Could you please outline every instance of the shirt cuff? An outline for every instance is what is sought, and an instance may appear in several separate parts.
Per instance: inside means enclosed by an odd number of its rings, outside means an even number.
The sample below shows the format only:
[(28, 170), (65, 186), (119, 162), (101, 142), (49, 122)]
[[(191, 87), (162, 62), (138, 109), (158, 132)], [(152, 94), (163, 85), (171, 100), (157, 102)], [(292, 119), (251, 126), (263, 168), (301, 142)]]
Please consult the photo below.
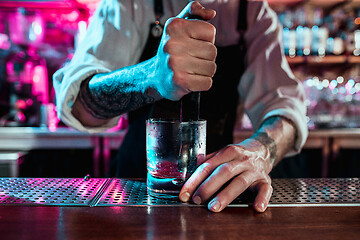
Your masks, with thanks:
[(57, 110), (58, 118), (62, 121), (68, 126), (77, 130), (90, 133), (94, 133), (103, 132), (107, 130), (116, 126), (120, 118), (120, 116), (115, 117), (110, 119), (104, 124), (100, 126), (94, 127), (84, 126), (72, 113), (72, 107), (75, 102), (77, 97), (80, 90), (80, 86), (83, 81), (95, 74), (100, 73), (108, 72), (108, 70), (104, 68), (105, 69), (95, 69), (92, 67), (85, 67), (79, 72), (74, 77), (76, 80), (69, 83), (68, 86), (58, 90), (57, 101), (56, 99), (57, 105)]

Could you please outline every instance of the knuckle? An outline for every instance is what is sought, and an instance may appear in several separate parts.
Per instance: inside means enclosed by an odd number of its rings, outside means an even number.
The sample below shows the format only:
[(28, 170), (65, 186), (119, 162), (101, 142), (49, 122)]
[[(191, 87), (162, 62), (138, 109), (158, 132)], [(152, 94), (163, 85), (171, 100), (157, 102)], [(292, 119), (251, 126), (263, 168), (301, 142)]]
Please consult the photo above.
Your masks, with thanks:
[(227, 162), (229, 163), (225, 163), (220, 166), (220, 171), (227, 175), (233, 174), (232, 173), (234, 169), (234, 168), (231, 162)]
[(177, 85), (186, 89), (187, 89), (188, 85), (187, 87), (186, 74), (187, 73), (185, 73), (181, 71), (174, 71), (173, 80), (173, 82)]
[(213, 25), (209, 23), (208, 24), (207, 23), (208, 27), (207, 31), (209, 32), (209, 36), (211, 37), (211, 42), (214, 42), (215, 41), (216, 31), (216, 27)]
[(173, 40), (171, 39), (170, 39), (164, 44), (163, 51), (170, 54), (171, 52), (172, 54), (174, 47), (175, 49), (175, 44)]
[(237, 179), (238, 182), (242, 185), (246, 186), (250, 184), (250, 183), (249, 179), (243, 176), (238, 176)]
[(209, 78), (205, 78), (204, 83), (204, 89), (202, 90), (206, 91), (209, 90), (212, 86), (213, 81), (212, 78), (208, 77)]
[(212, 44), (212, 46), (213, 50), (211, 51), (213, 54), (213, 59), (215, 60), (217, 56), (217, 47), (216, 46)]
[(212, 193), (208, 188), (203, 187), (199, 187), (197, 191), (197, 196), (198, 194), (201, 198), (201, 199), (205, 200), (206, 199), (213, 194)]
[(211, 25), (211, 29), (214, 36), (215, 39), (216, 31), (216, 27), (213, 25)]
[(201, 166), (201, 167), (200, 171), (206, 175), (207, 176), (208, 176), (212, 173), (213, 169), (211, 165), (212, 164), (207, 163), (203, 163)]
[(169, 68), (173, 70), (173, 69), (176, 64), (174, 63), (176, 62), (175, 57), (171, 56), (170, 55), (167, 61), (167, 64)]
[(190, 1), (192, 2), (188, 4), (192, 5), (190, 7), (190, 13), (193, 13), (201, 7), (200, 5), (201, 4), (195, 1)]
[(184, 19), (178, 18), (170, 18), (166, 23), (166, 32), (169, 34), (173, 33), (173, 32), (183, 28), (184, 23)]
[(172, 55), (170, 55), (168, 60), (168, 64), (169, 68), (173, 70), (174, 71), (175, 71), (177, 67), (180, 63), (180, 61), (181, 61), (179, 57)]
[(163, 51), (171, 55), (179, 55), (183, 51), (184, 47), (182, 42), (178, 40), (173, 38), (169, 38), (165, 44), (164, 43)]
[(273, 188), (271, 184), (272, 182), (272, 181), (269, 175), (267, 173), (265, 179), (266, 181), (269, 185), (271, 189)]
[(207, 51), (211, 59), (211, 60), (215, 60), (217, 55), (217, 49), (215, 45), (210, 43), (208, 45), (208, 49)]
[(163, 52), (168, 53), (168, 54), (171, 53), (171, 43), (168, 42), (170, 41), (166, 42), (163, 46)]
[(208, 24), (208, 31), (212, 33), (213, 34), (217, 33), (216, 32), (216, 30), (215, 26), (209, 23)]
[(212, 78), (215, 74), (217, 69), (217, 64), (214, 62), (212, 62), (211, 68), (210, 72), (211, 70), (211, 76)]
[(226, 150), (225, 148), (226, 153), (238, 153), (239, 151), (237, 147), (234, 145), (233, 144), (226, 146)]

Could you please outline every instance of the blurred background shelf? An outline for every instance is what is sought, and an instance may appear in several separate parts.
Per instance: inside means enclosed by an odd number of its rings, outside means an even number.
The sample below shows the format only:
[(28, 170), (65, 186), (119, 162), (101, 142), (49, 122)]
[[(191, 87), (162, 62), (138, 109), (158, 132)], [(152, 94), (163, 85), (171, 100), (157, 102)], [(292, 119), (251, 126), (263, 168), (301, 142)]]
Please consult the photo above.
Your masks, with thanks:
[[(13, 152), (5, 157), (14, 157), (13, 151), (24, 153), (17, 164), (27, 171), (17, 172), (27, 177), (80, 177), (87, 173), (97, 176), (104, 176), (108, 169), (110, 160), (120, 145), (126, 130), (126, 125), (119, 131), (96, 134), (81, 133), (67, 128), (56, 118), (55, 95), (52, 85), (52, 76), (55, 71), (72, 59), (75, 49), (86, 33), (87, 26), (96, 7), (100, 0), (0, 0), (0, 151)], [(283, 42), (287, 60), (295, 75), (304, 85), (308, 115), (308, 125), (310, 130), (310, 136), (298, 158), (308, 163), (304, 168), (315, 169), (309, 176), (314, 177), (328, 176), (335, 177), (349, 177), (360, 176), (358, 156), (360, 155), (360, 95), (360, 0), (268, 0), (269, 4), (277, 13), (284, 30)], [(251, 131), (235, 131), (235, 139), (240, 140), (251, 135)], [(14, 85), (19, 85), (30, 82), (17, 92), (12, 89)], [(34, 68), (26, 70), (25, 66), (29, 63), (33, 64)], [(25, 23), (23, 29), (17, 28), (21, 22)], [(304, 42), (304, 28), (307, 33), (307, 38)], [(37, 34), (29, 36), (29, 31)], [(35, 83), (34, 79), (39, 80), (40, 84)], [(355, 161), (345, 163), (351, 158)], [(345, 168), (347, 173), (339, 172)], [(305, 48), (303, 42), (308, 44)], [(312, 163), (319, 164), (314, 167)]]
[(74, 0), (0, 0), (0, 7), (3, 8), (16, 8), (21, 7), (25, 8), (42, 9), (55, 9), (53, 10), (60, 9), (66, 9), (70, 10), (87, 9), (86, 5), (82, 4), (78, 1)]
[(301, 64), (318, 64), (322, 65), (339, 64), (359, 64), (360, 62), (360, 57), (358, 56), (349, 56), (342, 55), (338, 56), (322, 56), (324, 57), (316, 56), (298, 56), (292, 57), (286, 56), (287, 60), (290, 65)]
[[(18, 176), (20, 172), (21, 165), (29, 152), (33, 151), (44, 152), (45, 156), (39, 155), (35, 156), (41, 158), (50, 163), (55, 159), (51, 159), (52, 152), (59, 157), (59, 161), (66, 162), (70, 161), (70, 167), (88, 169), (92, 172), (85, 172), (81, 175), (76, 177), (83, 177), (87, 173), (94, 177), (103, 177), (107, 174), (112, 150), (116, 150), (120, 146), (126, 131), (122, 130), (114, 132), (105, 132), (96, 134), (92, 134), (81, 132), (68, 128), (57, 128), (54, 132), (45, 127), (40, 128), (36, 127), (0, 127), (0, 165), (5, 164), (12, 163), (11, 168), (11, 174)], [(44, 173), (51, 177), (52, 172)], [(74, 151), (79, 151), (79, 154), (75, 154)], [(65, 153), (70, 152), (70, 156)], [(24, 173), (28, 174), (27, 169)], [(67, 174), (70, 174), (70, 169)], [(66, 173), (61, 173), (65, 176)]]

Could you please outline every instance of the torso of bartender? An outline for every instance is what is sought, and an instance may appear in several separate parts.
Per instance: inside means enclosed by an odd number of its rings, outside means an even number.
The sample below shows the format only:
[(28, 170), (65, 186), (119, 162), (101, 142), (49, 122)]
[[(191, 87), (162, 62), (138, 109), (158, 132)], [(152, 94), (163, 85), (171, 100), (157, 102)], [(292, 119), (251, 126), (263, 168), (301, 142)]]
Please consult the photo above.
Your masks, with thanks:
[[(227, 0), (199, 1), (207, 8), (217, 10), (217, 16), (210, 22), (216, 27), (217, 71), (213, 79), (213, 86), (209, 91), (201, 93), (200, 117), (207, 120), (207, 152), (210, 153), (232, 142), (232, 136), (237, 110), (238, 102), (243, 105), (252, 122), (254, 129), (258, 128), (263, 120), (269, 117), (280, 115), (292, 120), (297, 129), (297, 137), (295, 149), (301, 149), (307, 137), (307, 129), (305, 117), (305, 108), (302, 103), (304, 96), (301, 86), (292, 73), (281, 50), (281, 28), (277, 21), (276, 13), (271, 10), (265, 1)], [(71, 62), (58, 71), (54, 76), (54, 85), (57, 95), (58, 115), (66, 124), (79, 130), (92, 132), (103, 131), (114, 126), (119, 118), (112, 119), (106, 124), (96, 128), (90, 128), (82, 125), (71, 113), (71, 107), (77, 96), (81, 82), (93, 74), (104, 72), (109, 72), (119, 68), (135, 64), (152, 57), (156, 50), (163, 24), (169, 18), (177, 15), (189, 1), (183, 0), (128, 0), (124, 1), (109, 0), (101, 2), (88, 29), (86, 37), (77, 50)], [(146, 177), (145, 150), (145, 120), (150, 117), (178, 117), (180, 111), (178, 102), (160, 100), (154, 104), (129, 113), (130, 126), (116, 158), (112, 160), (110, 177)], [(154, 24), (157, 20), (161, 24)]]

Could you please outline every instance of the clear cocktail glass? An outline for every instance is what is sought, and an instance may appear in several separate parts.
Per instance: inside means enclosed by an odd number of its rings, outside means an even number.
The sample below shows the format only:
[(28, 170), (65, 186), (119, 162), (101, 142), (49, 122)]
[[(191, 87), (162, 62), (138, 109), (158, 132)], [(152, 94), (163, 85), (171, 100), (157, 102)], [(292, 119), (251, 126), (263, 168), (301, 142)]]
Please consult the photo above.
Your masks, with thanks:
[(204, 160), (206, 155), (206, 120), (180, 122), (179, 120), (165, 119), (150, 119), (146, 121), (146, 142), (147, 164), (147, 187), (149, 195), (160, 198), (172, 199), (176, 199), (184, 183)]

